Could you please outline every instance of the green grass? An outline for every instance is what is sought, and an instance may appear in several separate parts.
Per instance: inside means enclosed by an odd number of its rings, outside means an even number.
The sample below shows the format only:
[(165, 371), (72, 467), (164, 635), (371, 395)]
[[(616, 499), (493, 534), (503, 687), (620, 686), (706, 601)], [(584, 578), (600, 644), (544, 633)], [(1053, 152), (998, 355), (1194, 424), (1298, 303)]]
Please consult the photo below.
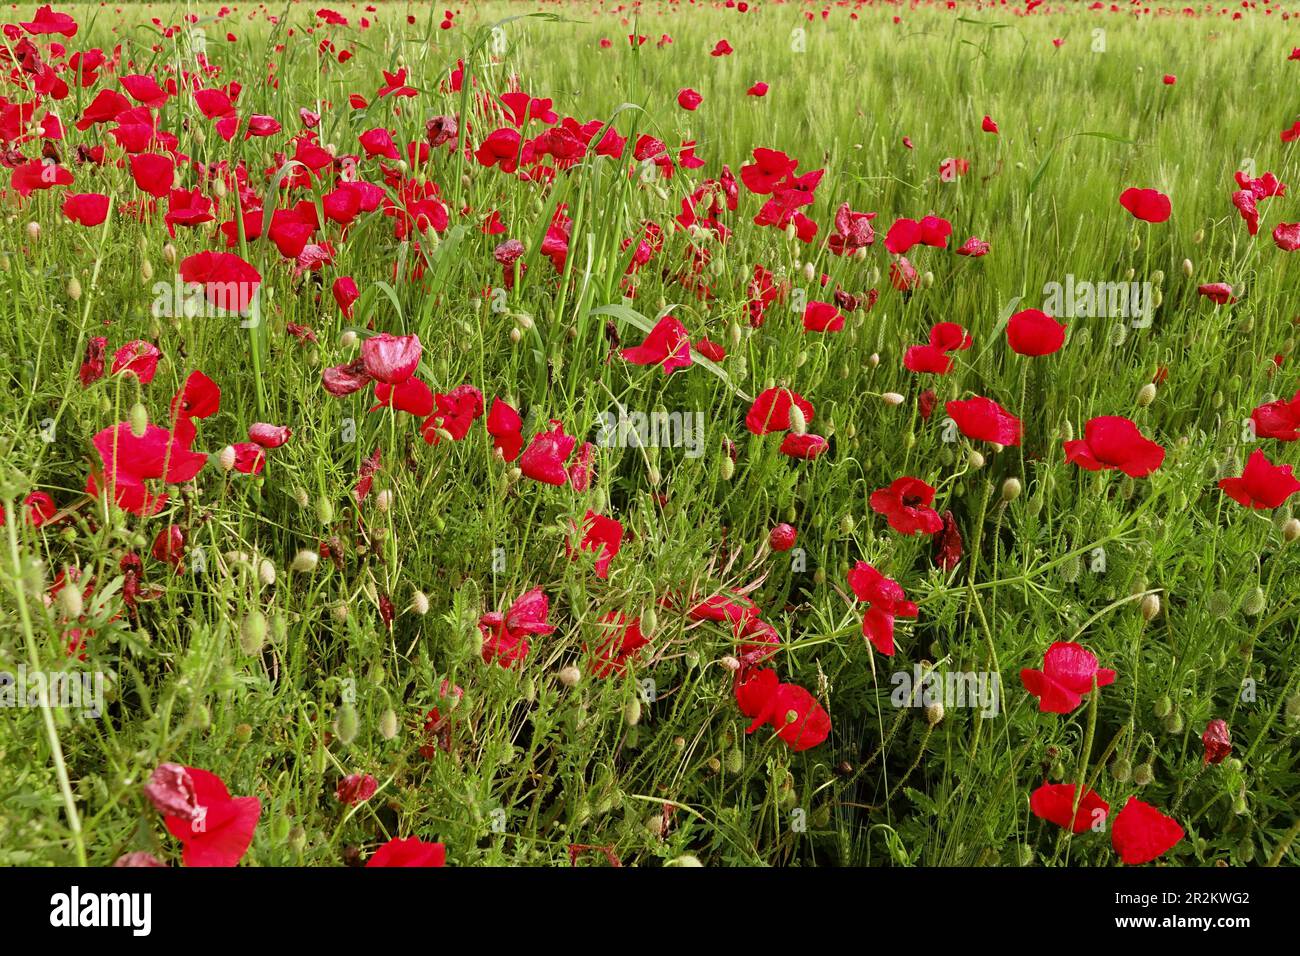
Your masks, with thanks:
[[(63, 221), (59, 189), (7, 201), (0, 280), (0, 501), (12, 516), (29, 490), (47, 490), (68, 518), (37, 530), (11, 521), (0, 557), (0, 669), (90, 669), (112, 674), (111, 706), (101, 721), (30, 708), (0, 714), (0, 863), (106, 865), (130, 849), (180, 859), (140, 786), (162, 761), (209, 769), (264, 807), (246, 865), (342, 865), (398, 834), (445, 842), (451, 865), (567, 865), (569, 844), (607, 846), (628, 866), (694, 857), (715, 865), (1117, 865), (1106, 835), (1065, 837), (1029, 813), (1028, 794), (1042, 782), (1089, 781), (1116, 810), (1131, 793), (1176, 817), (1189, 835), (1163, 859), (1174, 864), (1297, 862), (1298, 546), (1282, 541), (1291, 506), (1247, 513), (1214, 486), (1250, 453), (1241, 423), (1259, 403), (1295, 393), (1296, 265), (1268, 239), (1277, 222), (1300, 219), (1293, 196), (1266, 199), (1253, 241), (1229, 200), (1240, 166), (1300, 179), (1295, 150), (1277, 136), (1292, 123), (1300, 28), (1276, 15), (1139, 18), (1078, 8), (1025, 18), (1004, 10), (847, 6), (809, 23), (796, 3), (735, 10), (648, 4), (633, 25), (591, 4), (468, 4), (451, 31), (437, 29), (445, 4), (382, 4), (369, 31), (355, 29), (362, 5), (332, 4), (355, 25), (301, 33), (319, 5), (292, 4), (278, 28), (243, 4), (229, 27), (195, 4), (222, 81), (241, 81), (240, 111), (276, 116), (285, 134), (225, 144), (185, 96), (167, 102), (160, 120), (196, 162), (246, 161), (260, 193), (302, 105), (322, 109), (321, 140), (354, 152), (358, 132), (386, 123), (400, 145), (421, 137), (426, 118), (473, 109), (473, 98), (439, 91), (458, 58), (483, 92), (503, 92), (511, 74), (561, 113), (678, 143), (693, 138), (706, 166), (647, 184), (610, 159), (587, 163), (542, 189), (440, 149), (419, 175), (437, 183), (453, 212), (451, 230), (417, 254), (378, 212), (361, 217), (316, 281), (295, 277), (264, 239), (244, 253), (264, 277), (261, 327), (243, 330), (235, 318), (153, 319), (151, 290), (183, 257), (221, 244), (211, 225), (176, 232), (116, 216), (93, 231)], [(423, 340), (422, 377), (438, 392), (466, 382), (586, 438), (609, 408), (705, 412), (706, 454), (601, 447), (587, 493), (512, 478), (478, 421), (464, 442), (426, 446), (411, 416), (367, 413), (369, 393), (336, 400), (322, 390), (319, 371), (357, 357), (344, 332), (370, 327)], [(610, 610), (641, 616), (667, 592), (747, 588), (784, 640), (773, 666), (818, 696), (834, 722), (826, 744), (795, 754), (766, 729), (747, 735), (722, 658), (735, 651), (729, 630), (663, 609), (632, 678), (559, 682)], [(222, 386), (221, 412), (201, 424), (195, 448), (215, 453), (262, 420), (294, 429), (258, 480), (209, 465), (154, 518), (135, 518), (83, 494), (95, 436), (140, 403), (164, 426), (170, 397), (194, 368)], [(743, 188), (730, 242), (712, 247), (707, 303), (661, 273), (682, 268), (690, 239), (667, 229), (684, 196), (727, 163), (736, 174), (757, 145), (783, 149), (826, 176), (808, 213), (822, 228), (811, 246), (750, 223), (762, 202)], [(1124, 329), (1108, 318), (1074, 318), (1060, 354), (1028, 360), (1008, 350), (1001, 323), (1069, 274), (1096, 282), (1153, 281), (1163, 298), (1150, 329)], [(817, 299), (804, 267), (880, 300), (837, 335), (804, 334), (798, 314), (777, 303), (757, 331), (746, 320), (746, 285), (759, 262)], [(933, 568), (930, 540), (900, 537), (867, 507), (869, 493), (905, 473), (935, 484), (965, 536), (966, 558), (952, 574)], [(1006, 708), (993, 720), (953, 707), (939, 724), (891, 704), (889, 675), (924, 659), (950, 671), (998, 671)], [(1076, 637), (1120, 677), (1072, 715), (1040, 714), (1017, 676), (1053, 642)], [(141, 73), (195, 63), (178, 39), (161, 39), (149, 16), (174, 24), (190, 6), (129, 7), (120, 23), (105, 7), (69, 5), (83, 27), (68, 49), (122, 43)], [(1129, 415), (1169, 453), (1150, 479), (1083, 471), (1064, 461), (1061, 443), (1096, 415)], [(810, 399), (832, 450), (815, 462), (794, 462), (743, 428), (749, 397), (783, 383)], [(669, 376), (608, 357), (612, 327), (626, 344), (669, 308), (693, 334), (727, 345), (720, 375), (700, 366)], [(863, 641), (844, 571), (859, 559), (898, 579), (921, 608), (888, 660)], [(538, 585), (548, 593), (555, 629), (512, 671), (479, 660), (476, 618)], [(953, 247), (975, 234), (993, 245), (982, 260), (919, 247), (909, 257), (927, 281), (906, 300), (890, 287), (882, 236), (896, 217), (950, 218)], [(1002, 450), (943, 440), (943, 399), (990, 396), (1025, 421), (1024, 446)], [(153, 340), (164, 357), (152, 384), (110, 375), (84, 390), (75, 377), (87, 340)], [(628, 533), (606, 581), (564, 553), (569, 526), (590, 509), (619, 518)], [(976, 340), (946, 378), (906, 372), (901, 355), (938, 321), (959, 321)], [(98, 582), (86, 602), (87, 662), (69, 660), (62, 607), (41, 600), (55, 574), (71, 565)], [(72, 125), (94, 88), (60, 104), (75, 190), (139, 198), (124, 170), (71, 166), (75, 145), (111, 139)], [(830, 256), (822, 241), (840, 202), (880, 213), (866, 261)], [(445, 679), (463, 687), (446, 752), (423, 758), (420, 724)], [(668, 232), (623, 312), (624, 241), (648, 218)], [(175, 575), (147, 549), (170, 521), (206, 554), (208, 573)], [(527, 269), (499, 313), (482, 294), (502, 282), (491, 250), (506, 237), (523, 240)], [(560, 202), (576, 220), (567, 273), (556, 277), (539, 241)], [(1127, 186), (1158, 188), (1174, 201), (1168, 223), (1137, 223), (1116, 201)], [(159, 595), (127, 613), (118, 562), (133, 550)], [(360, 464), (378, 447), (390, 509), (351, 499)], [(372, 95), (397, 63), (421, 96), (348, 110), (348, 93)], [(1233, 759), (1202, 769), (1200, 733), (1214, 716), (1231, 724)], [(349, 773), (373, 773), (381, 791), (358, 809), (342, 808), (333, 789)], [(798, 526), (806, 571), (764, 545), (778, 520)], [(346, 560), (294, 573), (293, 555), (334, 538)], [(334, 276), (353, 275), (364, 294), (347, 323), (328, 293)], [(267, 644), (251, 654), (240, 628), (257, 613), (270, 622)], [(1195, 288), (1221, 280), (1245, 294), (1217, 309)], [(344, 744), (335, 724), (352, 687), (359, 730)], [(634, 725), (625, 716), (643, 678), (659, 690)], [(539, 9), (548, 16), (510, 20), (495, 63), (489, 24)], [(316, 54), (324, 35), (356, 53), (344, 66)], [(1162, 365), (1169, 374), (1147, 408), (1136, 397)], [(968, 175), (942, 183), (941, 161), (968, 158)], [(497, 208), (509, 232), (485, 237), (477, 224)], [(924, 387), (941, 400), (929, 423), (915, 409)], [(1296, 464), (1295, 447), (1266, 441), (1271, 461)], [(320, 344), (300, 346), (285, 324), (310, 325)], [(694, 114), (674, 102), (687, 85), (705, 97)], [(721, 465), (727, 439), (738, 449), (734, 477)], [(1162, 611), (1148, 622), (1139, 603), (1156, 592)], [(399, 612), (389, 629), (378, 612), (386, 595)], [(1010, 505), (1000, 492), (1007, 478), (1024, 484)], [(736, 53), (707, 55), (724, 36)]]

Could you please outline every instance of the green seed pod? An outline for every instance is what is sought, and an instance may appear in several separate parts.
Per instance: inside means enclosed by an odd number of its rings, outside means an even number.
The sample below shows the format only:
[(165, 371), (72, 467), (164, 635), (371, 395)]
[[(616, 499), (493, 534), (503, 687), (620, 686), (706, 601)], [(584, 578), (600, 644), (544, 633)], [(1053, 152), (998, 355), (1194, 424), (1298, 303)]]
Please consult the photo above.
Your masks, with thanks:
[(266, 617), (260, 610), (253, 610), (243, 619), (240, 629), (240, 647), (246, 654), (253, 655), (260, 653), (265, 644), (268, 629)]
[(1259, 587), (1255, 587), (1248, 594), (1242, 606), (1243, 613), (1252, 617), (1257, 616), (1263, 612), (1266, 606), (1267, 599), (1264, 590)]
[(744, 756), (742, 751), (737, 748), (732, 748), (725, 753), (724, 764), (727, 773), (736, 774), (740, 773), (744, 765)]
[(1159, 719), (1165, 719), (1172, 713), (1173, 709), (1172, 701), (1168, 695), (1163, 695), (1156, 700), (1153, 709), (1153, 713)]
[(1142, 787), (1150, 785), (1154, 780), (1154, 768), (1150, 762), (1144, 762), (1135, 767), (1133, 773), (1133, 780), (1136, 785)]
[(1132, 766), (1130, 761), (1126, 758), (1122, 756), (1118, 756), (1111, 762), (1110, 769), (1112, 778), (1118, 782), (1123, 783), (1128, 781), (1132, 775)]

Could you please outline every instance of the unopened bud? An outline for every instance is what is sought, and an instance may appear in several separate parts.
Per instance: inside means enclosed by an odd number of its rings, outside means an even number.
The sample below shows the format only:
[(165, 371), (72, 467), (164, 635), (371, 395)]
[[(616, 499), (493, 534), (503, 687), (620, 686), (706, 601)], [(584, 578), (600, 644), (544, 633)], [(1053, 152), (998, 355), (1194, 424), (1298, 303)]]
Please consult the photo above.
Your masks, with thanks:
[(297, 573), (309, 573), (315, 570), (319, 561), (319, 556), (315, 551), (303, 549), (299, 551), (294, 557), (291, 564), (291, 569)]
[(1001, 490), (1001, 496), (1003, 501), (1009, 503), (1017, 499), (1021, 494), (1023, 489), (1020, 480), (1014, 477), (1009, 477), (1003, 482)]

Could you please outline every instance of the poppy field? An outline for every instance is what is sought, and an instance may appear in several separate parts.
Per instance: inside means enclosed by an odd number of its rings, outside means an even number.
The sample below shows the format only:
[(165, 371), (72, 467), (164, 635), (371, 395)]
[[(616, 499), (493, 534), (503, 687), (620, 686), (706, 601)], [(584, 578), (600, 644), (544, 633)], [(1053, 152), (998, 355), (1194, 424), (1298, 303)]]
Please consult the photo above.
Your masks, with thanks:
[(1156, 6), (1139, 3), (494, 0), (482, 3), (7, 4), (0, 47), (0, 312), (0, 864), (28, 866), (1279, 866), (1300, 862), (1300, 457), (1300, 194), (1300, 10), (1279, 2)]

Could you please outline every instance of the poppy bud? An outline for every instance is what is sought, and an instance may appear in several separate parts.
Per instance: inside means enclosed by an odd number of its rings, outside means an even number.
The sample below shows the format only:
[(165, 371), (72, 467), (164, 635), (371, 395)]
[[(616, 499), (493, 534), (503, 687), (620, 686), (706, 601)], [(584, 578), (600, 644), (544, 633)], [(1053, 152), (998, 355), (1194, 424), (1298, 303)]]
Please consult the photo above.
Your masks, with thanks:
[(927, 270), (922, 276), (922, 283), (923, 287), (928, 288), (932, 287), (934, 283), (934, 275), (932, 271)]
[(167, 242), (162, 246), (163, 256), (166, 262), (170, 265), (176, 264), (178, 254), (176, 248), (171, 242)]
[(935, 726), (941, 722), (945, 715), (945, 710), (942, 703), (935, 701), (925, 707), (924, 713), (927, 722), (931, 727)]
[(39, 240), (41, 233), (41, 225), (33, 220), (26, 225), (26, 232), (29, 238), (34, 241)]
[(299, 551), (292, 560), (291, 568), (294, 572), (301, 573), (308, 573), (315, 570), (319, 561), (319, 556), (316, 552), (304, 549)]
[(729, 455), (724, 453), (720, 462), (720, 474), (723, 479), (729, 481), (733, 477), (735, 469), (735, 464)]
[(293, 489), (293, 496), (297, 504), (301, 507), (306, 508), (310, 503), (310, 498), (308, 492), (300, 486)]
[(1133, 773), (1133, 780), (1136, 785), (1144, 787), (1150, 784), (1154, 781), (1154, 772), (1152, 764), (1148, 761), (1135, 766)]
[(808, 262), (804, 264), (803, 271), (804, 277), (807, 282), (812, 282), (814, 279), (816, 274), (813, 262)]
[(704, 866), (696, 856), (689, 854), (684, 854), (673, 859), (666, 861), (664, 865), (669, 866), (692, 868), (699, 868)]
[(1157, 718), (1162, 719), (1166, 717), (1172, 712), (1173, 706), (1172, 702), (1168, 695), (1164, 695), (1157, 699), (1153, 707), (1153, 713)]
[(807, 430), (807, 424), (805, 416), (801, 409), (796, 405), (792, 404), (788, 414), (791, 432), (797, 435), (805, 434)]
[(1203, 241), (1204, 237), (1204, 229), (1198, 229), (1193, 236), (1193, 243), (1199, 245)]
[(642, 635), (647, 638), (652, 637), (658, 628), (657, 613), (653, 606), (647, 607), (641, 618), (641, 627)]
[(265, 644), (267, 629), (266, 617), (258, 610), (254, 610), (247, 615), (241, 623), (240, 630), (240, 646), (244, 652), (251, 655), (259, 653)]
[(813, 577), (814, 583), (820, 586), (825, 584), (826, 580), (826, 573), (824, 567), (819, 566), (815, 571)]
[(1118, 782), (1123, 783), (1128, 781), (1132, 774), (1132, 767), (1130, 762), (1126, 757), (1118, 756), (1112, 762), (1110, 766), (1111, 777)]
[(267, 559), (263, 558), (258, 565), (258, 578), (262, 585), (266, 587), (270, 587), (274, 585), (276, 578), (276, 573), (273, 564)]
[(220, 469), (224, 471), (229, 471), (234, 467), (236, 460), (236, 452), (233, 446), (227, 444), (217, 456), (217, 463)]
[(738, 659), (732, 656), (728, 655), (720, 658), (720, 662), (728, 671), (735, 672), (740, 669), (740, 663)]
[[(65, 619), (70, 620), (77, 620), (83, 612), (83, 597), (81, 589), (68, 582), (60, 590), (58, 594), (58, 603)], [(66, 579), (71, 581), (71, 575)]]
[(512, 345), (518, 344), (522, 338), (522, 333), (518, 327), (512, 327), (509, 332), (508, 337)]
[(382, 513), (387, 513), (390, 509), (394, 495), (390, 489), (384, 489), (377, 494), (374, 499), (375, 507)]
[(67, 286), (67, 294), (72, 301), (77, 301), (81, 298), (82, 292), (82, 287), (77, 277), (74, 274), (69, 280)]
[(1004, 502), (1009, 503), (1017, 499), (1022, 493), (1022, 484), (1016, 477), (1009, 477), (1003, 482), (1001, 490), (1001, 497)]
[(744, 765), (744, 759), (742, 751), (733, 747), (727, 753), (724, 758), (727, 771), (734, 774), (741, 772)]
[(1243, 614), (1253, 617), (1259, 615), (1265, 609), (1266, 603), (1266, 595), (1262, 588), (1256, 587), (1250, 591), (1242, 605)]
[(1162, 724), (1164, 730), (1168, 733), (1175, 735), (1182, 733), (1184, 726), (1184, 722), (1182, 713), (1175, 711), (1165, 718)]
[(410, 609), (419, 616), (423, 616), (428, 613), (430, 605), (428, 596), (421, 590), (416, 590), (412, 596)]
[(558, 679), (565, 687), (570, 688), (577, 686), (581, 679), (581, 671), (576, 666), (570, 665), (561, 669), (558, 673)]
[(1284, 542), (1290, 543), (1300, 538), (1300, 519), (1295, 518), (1291, 518), (1282, 526), (1282, 535)]
[(1158, 594), (1151, 593), (1145, 596), (1141, 603), (1141, 613), (1144, 620), (1149, 622), (1159, 615), (1161, 608), (1161, 602)]
[(146, 407), (141, 403), (137, 402), (131, 408), (129, 414), (130, 427), (133, 437), (140, 438), (145, 435), (149, 422), (148, 413)]
[(853, 533), (855, 526), (854, 518), (850, 514), (846, 514), (841, 518), (839, 526), (841, 534), (846, 536)]
[(399, 728), (398, 719), (393, 709), (390, 707), (385, 709), (381, 715), (379, 723), (379, 728), (381, 736), (386, 740), (392, 740), (397, 736)]
[(639, 696), (633, 695), (629, 699), (625, 705), (623, 711), (623, 717), (625, 722), (630, 726), (636, 726), (640, 721), (642, 713), (641, 702)]
[(348, 746), (355, 740), (359, 732), (359, 717), (354, 705), (345, 702), (340, 706), (334, 725), (335, 734), (341, 743)]
[(883, 403), (891, 407), (895, 407), (902, 404), (905, 399), (903, 395), (895, 392), (886, 392), (880, 395), (880, 397)]
[(329, 525), (333, 520), (334, 516), (333, 506), (328, 498), (319, 498), (316, 503), (316, 515), (321, 524)]
[(1187, 277), (1191, 277), (1194, 272), (1194, 267), (1192, 261), (1189, 259), (1184, 259), (1182, 265), (1182, 270)]
[(880, 357), (878, 353), (872, 353), (867, 360), (868, 367), (875, 368), (879, 365)]
[(785, 234), (788, 241), (795, 241), (797, 238), (797, 225), (793, 222), (789, 222), (785, 228)]
[(1146, 407), (1152, 404), (1156, 397), (1157, 393), (1157, 386), (1153, 383), (1146, 383), (1139, 391), (1137, 398), (1137, 403), (1139, 407)]

